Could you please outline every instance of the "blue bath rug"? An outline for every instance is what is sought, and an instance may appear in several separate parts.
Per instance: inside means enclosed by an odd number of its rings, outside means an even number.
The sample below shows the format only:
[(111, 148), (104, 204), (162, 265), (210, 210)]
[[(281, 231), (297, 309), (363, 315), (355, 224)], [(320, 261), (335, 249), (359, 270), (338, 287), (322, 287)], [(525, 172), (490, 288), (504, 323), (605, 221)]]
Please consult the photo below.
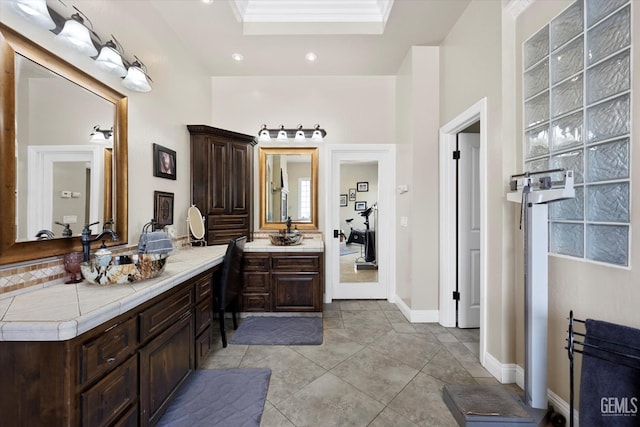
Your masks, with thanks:
[(323, 338), (323, 323), (321, 317), (265, 317), (255, 316), (246, 318), (240, 325), (237, 331), (235, 331), (230, 341), (232, 344), (259, 345), (318, 345), (322, 344)]
[(211, 426), (240, 427), (259, 427), (267, 394), (271, 372), (271, 369), (249, 369), (196, 370), (179, 389), (178, 394), (156, 426), (161, 427), (207, 427)]

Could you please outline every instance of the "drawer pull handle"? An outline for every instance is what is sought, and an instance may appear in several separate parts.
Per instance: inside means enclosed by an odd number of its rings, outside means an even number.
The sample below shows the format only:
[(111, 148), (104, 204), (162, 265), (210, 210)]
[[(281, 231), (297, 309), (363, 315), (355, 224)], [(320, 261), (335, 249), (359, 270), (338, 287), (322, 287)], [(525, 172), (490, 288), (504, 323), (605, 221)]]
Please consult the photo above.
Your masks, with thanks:
[(116, 359), (113, 357), (111, 357), (107, 359), (107, 363), (110, 364), (114, 363)]

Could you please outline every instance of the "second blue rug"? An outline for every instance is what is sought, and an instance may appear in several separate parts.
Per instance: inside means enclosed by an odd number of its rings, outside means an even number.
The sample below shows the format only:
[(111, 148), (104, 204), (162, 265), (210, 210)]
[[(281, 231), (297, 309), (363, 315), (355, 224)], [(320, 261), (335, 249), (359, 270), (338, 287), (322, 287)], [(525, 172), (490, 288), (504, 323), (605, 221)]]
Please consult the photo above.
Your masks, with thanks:
[(322, 345), (323, 337), (322, 317), (267, 317), (255, 316), (244, 319), (231, 338), (231, 344), (260, 345)]

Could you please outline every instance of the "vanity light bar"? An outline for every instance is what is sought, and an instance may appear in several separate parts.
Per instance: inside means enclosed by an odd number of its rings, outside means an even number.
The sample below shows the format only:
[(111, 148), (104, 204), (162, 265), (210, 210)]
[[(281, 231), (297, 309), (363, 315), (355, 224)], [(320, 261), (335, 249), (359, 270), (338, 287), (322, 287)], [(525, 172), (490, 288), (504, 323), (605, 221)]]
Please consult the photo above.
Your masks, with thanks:
[[(119, 42), (114, 43), (115, 37), (104, 44), (99, 35), (93, 30), (93, 26), (89, 18), (76, 7), (72, 6), (77, 12), (67, 19), (53, 9), (48, 7), (45, 0), (12, 0), (13, 9), (25, 19), (43, 28), (48, 29), (55, 34), (56, 39), (63, 42), (73, 49), (85, 54), (95, 59), (97, 67), (123, 78), (123, 86), (131, 90), (141, 92), (149, 92), (151, 88), (151, 79), (147, 72), (146, 66), (135, 56), (133, 61), (128, 61), (123, 57), (124, 50)], [(86, 26), (83, 17), (89, 22), (90, 27)]]
[(295, 128), (290, 128), (286, 129), (282, 124), (279, 128), (267, 128), (267, 124), (263, 124), (258, 134), (258, 138), (259, 142), (266, 142), (274, 140), (281, 141), (286, 141), (290, 139), (293, 139), (298, 142), (309, 140), (316, 142), (322, 142), (327, 133), (324, 129), (321, 129), (319, 124), (317, 124), (312, 128), (303, 128), (302, 124)]

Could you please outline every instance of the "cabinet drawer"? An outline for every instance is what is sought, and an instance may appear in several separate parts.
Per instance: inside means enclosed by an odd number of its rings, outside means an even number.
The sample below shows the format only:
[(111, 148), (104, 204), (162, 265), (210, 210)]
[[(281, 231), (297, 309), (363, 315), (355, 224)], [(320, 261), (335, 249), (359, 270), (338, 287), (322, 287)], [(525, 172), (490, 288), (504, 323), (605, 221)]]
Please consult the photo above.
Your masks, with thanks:
[(260, 312), (271, 311), (271, 303), (270, 294), (244, 294), (242, 298), (243, 306), (241, 311), (248, 312)]
[(317, 255), (272, 255), (272, 270), (289, 271), (307, 271), (318, 272), (320, 269), (320, 257)]
[(209, 245), (226, 244), (235, 238), (249, 235), (249, 228), (243, 228), (241, 229), (217, 230), (208, 230), (207, 237), (207, 241)]
[(212, 320), (212, 300), (205, 300), (196, 306), (195, 315), (195, 334), (197, 335), (201, 333), (205, 329), (208, 327)]
[(244, 228), (249, 228), (248, 219), (248, 215), (226, 215), (222, 216), (216, 215), (209, 215), (208, 228), (211, 230), (237, 229)]
[(196, 279), (195, 286), (195, 294), (196, 292), (195, 302), (198, 303), (203, 300), (207, 299), (211, 299), (211, 284), (212, 278), (210, 273), (209, 273)]
[(137, 338), (136, 317), (127, 320), (108, 329), (102, 334), (96, 338), (83, 344), (81, 348), (81, 384), (85, 384), (105, 373), (117, 366), (136, 350), (137, 344), (136, 336)]
[(269, 273), (255, 272), (250, 273), (244, 273), (243, 282), (243, 292), (248, 293), (264, 293), (270, 291), (270, 286)]
[(137, 357), (133, 356), (87, 391), (81, 394), (82, 408), (82, 415), (83, 425), (88, 426), (105, 426), (109, 425), (118, 418), (132, 405), (137, 404), (138, 388), (138, 370)]
[(270, 268), (270, 264), (269, 262), (270, 258), (269, 255), (262, 254), (258, 254), (247, 252), (245, 252), (243, 259), (243, 271), (252, 271), (269, 272)]
[(205, 362), (213, 344), (212, 336), (212, 332), (211, 328), (207, 328), (196, 340), (195, 345), (196, 346), (195, 350), (196, 368), (200, 368), (201, 364)]
[(175, 293), (164, 300), (160, 301), (152, 307), (140, 313), (140, 340), (143, 342), (160, 332), (168, 326), (172, 324), (189, 309), (193, 302), (193, 293), (190, 286)]

